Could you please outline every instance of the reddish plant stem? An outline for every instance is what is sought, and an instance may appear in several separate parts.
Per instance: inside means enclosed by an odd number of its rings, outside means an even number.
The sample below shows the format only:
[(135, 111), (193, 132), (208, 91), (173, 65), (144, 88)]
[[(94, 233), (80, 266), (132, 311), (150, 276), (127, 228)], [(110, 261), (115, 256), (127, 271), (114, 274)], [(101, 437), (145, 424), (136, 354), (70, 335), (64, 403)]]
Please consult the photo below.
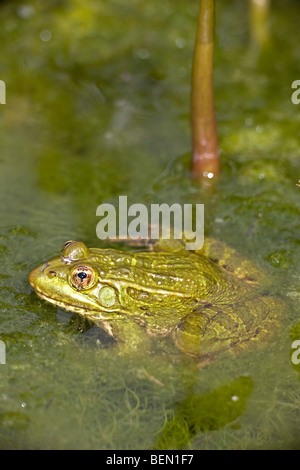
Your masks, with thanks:
[(193, 148), (192, 173), (195, 178), (215, 178), (219, 173), (219, 156), (217, 130), (214, 106), (213, 65), (214, 33), (214, 0), (200, 0), (200, 6), (196, 38), (193, 61), (192, 76), (191, 105), (192, 140)]

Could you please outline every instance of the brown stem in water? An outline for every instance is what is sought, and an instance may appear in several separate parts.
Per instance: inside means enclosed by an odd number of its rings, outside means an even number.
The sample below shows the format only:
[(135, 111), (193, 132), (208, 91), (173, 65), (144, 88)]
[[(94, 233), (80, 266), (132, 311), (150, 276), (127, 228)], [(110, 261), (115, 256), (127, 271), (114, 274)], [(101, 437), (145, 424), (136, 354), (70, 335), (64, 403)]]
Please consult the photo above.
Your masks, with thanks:
[(193, 61), (192, 76), (191, 105), (192, 140), (193, 146), (192, 175), (197, 178), (213, 178), (219, 174), (219, 156), (217, 130), (214, 106), (213, 67), (214, 27), (214, 0), (200, 0), (200, 6), (196, 38)]

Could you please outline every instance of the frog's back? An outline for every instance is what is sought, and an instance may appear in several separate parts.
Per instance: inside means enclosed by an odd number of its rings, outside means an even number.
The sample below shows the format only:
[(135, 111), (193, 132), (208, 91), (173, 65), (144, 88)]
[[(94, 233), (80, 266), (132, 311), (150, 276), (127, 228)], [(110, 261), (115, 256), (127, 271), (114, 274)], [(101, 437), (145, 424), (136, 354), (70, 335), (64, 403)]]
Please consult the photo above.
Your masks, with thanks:
[(231, 298), (242, 288), (240, 282), (221, 268), (215, 263), (207, 258), (204, 254), (188, 252), (185, 256), (171, 253), (159, 252), (123, 252), (109, 249), (107, 250), (91, 249), (91, 261), (96, 265), (103, 280), (108, 279), (112, 282), (129, 285), (150, 291), (166, 293), (206, 301), (222, 301), (226, 296), (228, 289), (231, 289)]

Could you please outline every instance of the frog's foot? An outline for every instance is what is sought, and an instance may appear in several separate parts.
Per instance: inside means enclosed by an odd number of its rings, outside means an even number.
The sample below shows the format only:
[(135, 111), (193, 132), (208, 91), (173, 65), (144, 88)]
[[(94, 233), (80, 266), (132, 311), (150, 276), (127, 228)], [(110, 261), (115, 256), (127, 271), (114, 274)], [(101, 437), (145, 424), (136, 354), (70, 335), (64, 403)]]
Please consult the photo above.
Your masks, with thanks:
[(198, 359), (199, 366), (204, 366), (215, 360), (218, 355), (223, 352), (229, 351), (236, 354), (245, 349), (250, 348), (254, 345), (264, 345), (274, 332), (279, 324), (283, 313), (287, 307), (285, 303), (279, 298), (262, 296), (252, 299), (248, 299), (243, 302), (232, 305), (211, 305), (207, 304), (199, 308), (184, 318), (174, 331), (174, 340), (178, 348), (185, 353)]

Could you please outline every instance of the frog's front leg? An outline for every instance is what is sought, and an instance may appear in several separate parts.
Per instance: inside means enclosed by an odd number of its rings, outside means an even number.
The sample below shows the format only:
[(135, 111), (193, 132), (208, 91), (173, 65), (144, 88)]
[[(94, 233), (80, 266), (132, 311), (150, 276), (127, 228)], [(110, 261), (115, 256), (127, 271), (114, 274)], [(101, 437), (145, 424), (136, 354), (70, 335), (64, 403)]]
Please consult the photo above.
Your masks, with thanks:
[(110, 336), (116, 340), (118, 353), (123, 355), (133, 353), (139, 351), (145, 351), (150, 350), (150, 339), (146, 332), (144, 328), (132, 320), (125, 318), (121, 318), (111, 321), (106, 321), (104, 320), (96, 322), (98, 326), (105, 330)]

